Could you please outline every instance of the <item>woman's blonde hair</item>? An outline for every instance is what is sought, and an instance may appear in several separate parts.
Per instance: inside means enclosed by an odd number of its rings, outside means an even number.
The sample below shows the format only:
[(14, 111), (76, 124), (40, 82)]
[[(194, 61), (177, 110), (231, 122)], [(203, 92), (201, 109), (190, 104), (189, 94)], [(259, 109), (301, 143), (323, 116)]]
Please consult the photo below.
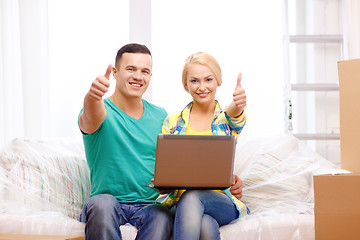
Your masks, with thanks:
[(191, 55), (186, 59), (182, 74), (182, 84), (186, 91), (188, 91), (186, 87), (187, 83), (187, 76), (189, 68), (192, 64), (200, 64), (208, 68), (212, 73), (219, 86), (221, 86), (222, 82), (222, 76), (221, 69), (216, 59), (212, 56), (206, 53), (202, 52), (198, 52)]

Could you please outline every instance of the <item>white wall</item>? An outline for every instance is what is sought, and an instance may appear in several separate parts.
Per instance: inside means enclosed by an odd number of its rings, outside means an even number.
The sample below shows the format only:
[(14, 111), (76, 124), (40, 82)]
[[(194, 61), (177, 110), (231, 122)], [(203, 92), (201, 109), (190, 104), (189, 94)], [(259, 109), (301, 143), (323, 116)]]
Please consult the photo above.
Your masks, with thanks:
[(181, 71), (186, 57), (196, 51), (205, 51), (217, 57), (223, 70), (224, 84), (219, 88), (217, 96), (223, 106), (230, 103), (238, 72), (243, 72), (243, 81), (248, 97), (248, 121), (244, 133), (259, 135), (283, 131), (282, 48), (281, 1), (240, 2), (235, 0), (229, 1), (225, 4), (215, 1), (190, 1), (138, 0), (134, 2), (110, 0), (104, 1), (67, 0), (63, 1), (49, 1), (50, 62), (51, 130), (53, 136), (79, 136), (76, 120), (85, 94), (96, 76), (104, 73), (107, 64), (112, 63), (118, 48), (129, 41), (136, 41), (147, 44), (151, 48), (154, 61), (153, 76), (150, 90), (145, 97), (156, 104), (164, 106), (169, 113), (184, 107), (191, 100), (181, 86)]
[[(128, 43), (129, 33), (129, 1), (109, 0), (98, 1), (90, 0), (62, 0), (60, 1), (49, 1), (49, 32), (50, 54), (50, 105), (51, 131), (50, 136), (71, 137), (73, 136), (80, 137), (80, 132), (77, 125), (77, 117), (82, 107), (84, 96), (89, 89), (92, 82), (99, 75), (104, 74), (107, 68), (108, 64), (114, 64), (116, 53), (120, 46)], [(112, 92), (115, 82), (112, 78), (110, 92)]]
[(153, 102), (164, 106), (169, 113), (182, 109), (191, 99), (182, 87), (181, 80), (182, 67), (187, 56), (198, 51), (204, 51), (212, 55), (218, 60), (223, 72), (223, 85), (217, 90), (217, 98), (224, 107), (232, 101), (232, 94), (235, 86), (238, 73), (242, 71), (243, 77), (242, 82), (247, 94), (248, 103), (246, 111), (248, 115), (248, 120), (243, 133), (252, 136), (283, 132), (284, 109), (283, 101), (282, 20), (282, 6), (280, 0), (274, 1), (261, 0), (255, 1), (243, 1), (231, 0), (224, 2), (210, 0), (154, 1), (152, 5), (152, 47), (154, 60), (153, 87)]
[[(264, 0), (252, 1), (242, 1), (230, 0), (225, 3), (216, 0), (180, 1), (152, 0), (138, 0), (129, 2), (128, 0), (106, 0), (102, 1), (88, 0), (71, 0), (55, 1), (37, 0), (40, 6), (48, 4), (48, 12), (28, 16), (29, 21), (41, 17), (43, 25), (37, 25), (34, 21), (32, 26), (48, 26), (49, 36), (41, 38), (45, 42), (38, 41), (42, 52), (49, 50), (47, 63), (38, 68), (41, 74), (47, 75), (48, 81), (41, 85), (34, 75), (23, 85), (23, 80), (14, 82), (14, 78), (22, 80), (22, 74), (16, 70), (21, 66), (9, 61), (7, 57), (18, 58), (17, 62), (21, 62), (20, 53), (8, 47), (8, 43), (19, 45), (19, 24), (14, 27), (3, 20), (1, 24), (1, 55), (1, 87), (4, 94), (1, 98), (0, 110), (2, 115), (0, 124), (1, 134), (11, 132), (13, 137), (35, 137), (40, 136), (34, 129), (47, 129), (42, 136), (49, 137), (80, 137), (77, 120), (85, 94), (96, 76), (103, 73), (109, 63), (113, 63), (116, 52), (121, 46), (135, 39), (136, 34), (144, 34), (144, 39), (150, 43), (154, 61), (151, 95), (145, 97), (155, 103), (164, 106), (170, 113), (181, 108), (191, 100), (181, 85), (181, 70), (186, 57), (196, 51), (205, 51), (215, 56), (222, 66), (224, 83), (219, 89), (217, 96), (221, 104), (225, 105), (230, 102), (237, 75), (240, 70), (243, 74), (243, 81), (248, 97), (248, 121), (243, 133), (252, 136), (283, 131), (284, 110), (283, 99), (283, 80), (281, 0), (269, 1)], [(31, 120), (31, 126), (16, 122), (27, 122), (26, 114), (31, 115), (36, 104), (25, 99), (28, 95), (18, 90), (24, 85), (38, 87), (45, 85), (50, 90), (38, 99), (46, 98), (49, 114), (36, 121)], [(360, 30), (354, 20), (358, 19), (359, 5), (356, 0), (342, 0), (347, 4), (344, 8), (346, 19), (345, 28), (351, 38), (346, 47), (356, 58), (359, 44), (358, 35), (352, 36)], [(32, 10), (26, 1), (2, 0), (1, 5), (1, 19), (10, 19), (12, 24), (19, 20), (19, 3), (22, 10)], [(9, 109), (17, 109), (15, 117), (9, 117)], [(21, 46), (32, 47), (25, 39)], [(8, 101), (10, 95), (16, 96), (16, 101)], [(28, 64), (20, 69), (32, 71)], [(130, 19), (136, 20), (131, 24), (133, 32), (129, 30)], [(151, 31), (149, 32), (149, 16), (151, 23)], [(143, 11), (152, 12), (143, 16)], [(42, 113), (32, 115), (39, 118)], [(34, 64), (40, 62), (33, 58)], [(36, 28), (31, 34), (37, 34)], [(9, 125), (9, 121), (15, 122)], [(138, 6), (142, 7), (140, 12)]]

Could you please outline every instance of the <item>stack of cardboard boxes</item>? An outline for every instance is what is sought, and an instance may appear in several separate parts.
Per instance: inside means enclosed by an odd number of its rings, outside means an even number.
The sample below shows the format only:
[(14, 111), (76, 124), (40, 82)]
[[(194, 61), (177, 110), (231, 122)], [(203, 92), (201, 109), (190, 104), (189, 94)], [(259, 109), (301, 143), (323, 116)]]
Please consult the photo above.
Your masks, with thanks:
[(360, 240), (360, 59), (343, 61), (338, 62), (339, 85), (340, 103), (340, 137), (341, 159), (341, 168), (351, 171), (353, 173), (348, 173), (332, 175), (322, 175), (314, 176), (315, 210), (315, 236), (316, 240), (322, 240), (336, 239), (343, 240)]

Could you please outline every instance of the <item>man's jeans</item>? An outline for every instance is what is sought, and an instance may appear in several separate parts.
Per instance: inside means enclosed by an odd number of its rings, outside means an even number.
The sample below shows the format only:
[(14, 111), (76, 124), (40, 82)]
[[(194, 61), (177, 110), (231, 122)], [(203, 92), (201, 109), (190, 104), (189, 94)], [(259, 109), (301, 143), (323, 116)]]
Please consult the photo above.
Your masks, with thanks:
[(92, 197), (84, 204), (80, 219), (80, 221), (86, 223), (85, 230), (85, 239), (88, 240), (92, 239), (97, 240), (121, 240), (122, 238), (119, 226), (128, 223), (136, 227), (138, 231), (136, 239), (163, 239), (169, 240), (172, 234), (173, 220), (169, 210), (165, 207), (159, 204), (121, 204), (114, 196), (107, 194), (100, 194)]
[(173, 238), (175, 240), (192, 240), (205, 239), (220, 240), (219, 226), (226, 225), (238, 217), (238, 211), (235, 205), (227, 195), (216, 191), (208, 190), (187, 190), (182, 195), (176, 207), (176, 211)]

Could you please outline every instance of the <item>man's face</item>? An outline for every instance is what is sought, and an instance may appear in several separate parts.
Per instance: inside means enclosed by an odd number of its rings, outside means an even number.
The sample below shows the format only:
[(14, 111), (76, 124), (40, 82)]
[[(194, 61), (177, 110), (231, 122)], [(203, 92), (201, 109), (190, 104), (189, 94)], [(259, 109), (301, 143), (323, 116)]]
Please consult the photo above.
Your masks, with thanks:
[(119, 93), (125, 97), (130, 98), (134, 97), (137, 98), (142, 97), (148, 87), (152, 73), (151, 71), (152, 65), (151, 56), (147, 54), (139, 53), (124, 53), (117, 68), (113, 68), (113, 75), (116, 80), (116, 88)]

